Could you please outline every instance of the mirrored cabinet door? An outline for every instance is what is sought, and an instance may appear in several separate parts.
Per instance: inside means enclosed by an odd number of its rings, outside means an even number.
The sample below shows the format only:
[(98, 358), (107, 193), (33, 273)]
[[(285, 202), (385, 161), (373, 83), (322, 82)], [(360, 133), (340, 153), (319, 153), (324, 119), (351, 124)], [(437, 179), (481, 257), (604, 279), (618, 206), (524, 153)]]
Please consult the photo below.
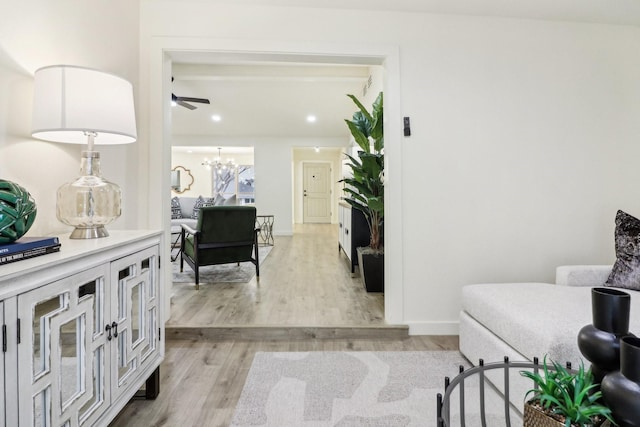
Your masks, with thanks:
[(158, 256), (158, 247), (153, 247), (113, 262), (111, 266), (111, 273), (113, 278), (117, 278), (117, 284), (112, 288), (111, 299), (112, 311), (115, 319), (112, 324), (113, 339), (116, 345), (111, 348), (112, 356), (118, 363), (112, 363), (112, 387), (119, 389), (128, 387), (132, 379), (139, 377), (140, 373), (147, 365), (153, 361), (150, 356), (157, 355), (159, 342), (159, 318), (158, 311), (160, 302), (158, 292), (159, 281)]
[(109, 403), (109, 376), (106, 372), (105, 357), (107, 353), (107, 342), (104, 324), (109, 311), (108, 302), (105, 297), (105, 284), (109, 282), (109, 269), (107, 265), (90, 269), (17, 296), (21, 343), (18, 347), (19, 377), (20, 424), (37, 427), (60, 426), (72, 427), (90, 424)]

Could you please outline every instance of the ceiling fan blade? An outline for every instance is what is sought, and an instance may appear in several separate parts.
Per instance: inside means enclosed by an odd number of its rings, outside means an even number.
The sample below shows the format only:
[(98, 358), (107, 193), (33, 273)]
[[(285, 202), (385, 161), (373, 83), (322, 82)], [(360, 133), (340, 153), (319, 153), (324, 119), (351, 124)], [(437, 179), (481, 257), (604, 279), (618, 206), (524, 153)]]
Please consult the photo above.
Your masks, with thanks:
[(183, 102), (179, 97), (178, 100), (177, 99), (176, 104), (189, 109), (192, 110), (194, 110), (198, 107), (189, 104), (185, 102)]
[(181, 98), (180, 96), (176, 97), (178, 101), (195, 102), (198, 103), (210, 104), (210, 101), (207, 99), (202, 98), (182, 97)]

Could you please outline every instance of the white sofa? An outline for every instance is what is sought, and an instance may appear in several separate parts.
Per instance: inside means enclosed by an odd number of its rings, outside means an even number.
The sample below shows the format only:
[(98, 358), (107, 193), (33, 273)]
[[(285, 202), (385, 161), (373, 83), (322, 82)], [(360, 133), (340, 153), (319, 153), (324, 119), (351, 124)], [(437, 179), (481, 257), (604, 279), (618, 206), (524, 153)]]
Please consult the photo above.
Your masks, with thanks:
[[(462, 311), (460, 317), (460, 351), (475, 365), (480, 357), (487, 361), (502, 360), (505, 355), (514, 360), (531, 360), (536, 356), (542, 358), (545, 354), (556, 361), (578, 363), (582, 358), (577, 345), (577, 335), (581, 327), (592, 322), (591, 303), (591, 287), (603, 286), (611, 270), (611, 266), (561, 266), (556, 271), (556, 284), (532, 283), (480, 284), (464, 286), (462, 293)], [(630, 330), (640, 334), (640, 291), (621, 289), (631, 295), (631, 319)]]
[[(481, 358), (487, 363), (502, 360), (506, 355), (513, 361), (533, 360), (536, 356), (542, 361), (545, 356), (561, 363), (568, 361), (576, 368), (582, 359), (588, 368), (589, 362), (583, 359), (577, 345), (577, 334), (583, 326), (592, 323), (591, 288), (603, 286), (613, 266), (563, 266), (556, 269), (556, 284), (534, 283), (477, 284), (464, 286), (462, 292), (462, 310), (460, 316), (460, 352), (476, 366)], [(621, 289), (631, 295), (630, 331), (640, 335), (640, 291)], [(511, 400), (516, 406), (523, 402), (524, 393), (530, 388), (530, 383), (517, 382), (512, 386), (513, 394)], [(493, 375), (488, 378), (502, 391), (502, 379)]]
[[(180, 204), (181, 218), (171, 218), (171, 233), (179, 233), (181, 229), (181, 225), (185, 224), (195, 229), (197, 225), (197, 219), (193, 219), (193, 211), (198, 197), (193, 197), (181, 196), (177, 197)], [(235, 195), (225, 198), (221, 196), (215, 199), (199, 196), (199, 197), (203, 197), (207, 205), (211, 204), (216, 205), (234, 205), (237, 203)]]

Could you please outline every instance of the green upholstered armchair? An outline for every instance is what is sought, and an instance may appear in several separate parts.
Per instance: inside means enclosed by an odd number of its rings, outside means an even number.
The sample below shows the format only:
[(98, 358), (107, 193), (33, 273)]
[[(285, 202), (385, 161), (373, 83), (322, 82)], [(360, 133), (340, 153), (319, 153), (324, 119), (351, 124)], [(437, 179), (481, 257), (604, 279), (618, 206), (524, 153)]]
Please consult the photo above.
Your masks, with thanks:
[(195, 271), (195, 287), (199, 290), (199, 267), (210, 265), (245, 262), (250, 261), (255, 265), (256, 275), (259, 281), (259, 260), (257, 235), (260, 229), (255, 227), (256, 219), (256, 208), (251, 206), (209, 206), (200, 209), (196, 230), (183, 223), (181, 234), (181, 250), (180, 271), (183, 271), (184, 260)]

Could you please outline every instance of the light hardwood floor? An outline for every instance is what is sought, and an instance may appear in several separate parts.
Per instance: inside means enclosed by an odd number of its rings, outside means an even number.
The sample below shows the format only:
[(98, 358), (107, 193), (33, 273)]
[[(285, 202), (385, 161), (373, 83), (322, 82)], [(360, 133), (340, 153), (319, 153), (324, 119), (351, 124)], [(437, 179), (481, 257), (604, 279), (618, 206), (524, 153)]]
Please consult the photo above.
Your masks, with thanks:
[(195, 290), (194, 284), (174, 284), (170, 318), (166, 327), (193, 326), (378, 326), (384, 325), (384, 296), (380, 294), (369, 294), (364, 290), (360, 277), (352, 277), (345, 255), (338, 251), (337, 225), (325, 224), (296, 225), (292, 237), (276, 237), (274, 247), (260, 268), (260, 282), (254, 277), (249, 283), (200, 283), (200, 290)]
[(171, 317), (166, 325), (166, 357), (160, 368), (161, 381), (159, 397), (155, 401), (135, 400), (129, 403), (110, 426), (158, 426), (201, 427), (229, 425), (255, 353), (259, 351), (387, 351), (458, 350), (458, 337), (436, 337), (408, 336), (406, 327), (387, 325), (384, 320), (384, 298), (382, 294), (366, 294), (359, 277), (352, 277), (344, 254), (338, 252), (337, 225), (298, 225), (293, 237), (276, 237), (275, 246), (262, 266), (260, 282), (254, 278), (249, 283), (215, 284), (202, 284), (197, 292), (192, 284), (174, 286)]
[(145, 427), (160, 426), (199, 427), (228, 426), (230, 422), (254, 356), (257, 351), (409, 351), (458, 350), (457, 337), (429, 337), (413, 336), (402, 339), (364, 339), (360, 340), (344, 339), (313, 339), (288, 341), (280, 340), (263, 341), (211, 340), (177, 340), (167, 341), (166, 357), (160, 368), (161, 378), (160, 394), (155, 401), (135, 400), (128, 404), (110, 426), (114, 427), (135, 426)]

